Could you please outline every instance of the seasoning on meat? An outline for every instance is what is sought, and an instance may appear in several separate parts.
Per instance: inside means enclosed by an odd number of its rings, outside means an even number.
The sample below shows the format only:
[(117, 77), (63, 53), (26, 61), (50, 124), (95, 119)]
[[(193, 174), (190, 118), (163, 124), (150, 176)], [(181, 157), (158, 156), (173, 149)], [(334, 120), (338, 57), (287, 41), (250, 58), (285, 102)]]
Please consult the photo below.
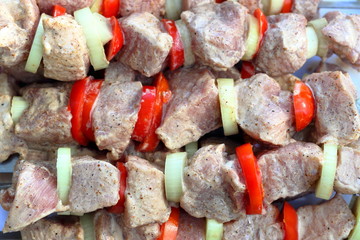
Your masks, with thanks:
[(172, 73), (168, 76), (172, 97), (167, 107), (162, 123), (156, 132), (167, 148), (172, 149), (179, 148), (191, 142), (197, 141), (200, 137), (207, 133), (220, 127), (221, 123), (220, 107), (218, 94), (218, 90), (215, 84), (215, 80), (210, 71), (205, 68), (194, 68), (188, 69), (184, 68)]
[(95, 239), (98, 240), (123, 240), (123, 231), (117, 221), (116, 216), (112, 214), (105, 210), (100, 210), (95, 213), (94, 217)]
[(355, 224), (355, 218), (352, 213), (347, 204), (344, 200), (341, 195), (337, 194), (333, 199), (322, 204), (318, 205), (312, 205), (300, 207), (297, 211), (298, 219), (298, 233), (299, 239), (305, 240), (322, 239), (343, 239), (347, 238), (350, 232), (353, 228)]
[(180, 210), (179, 226), (178, 230), (176, 240), (205, 240), (206, 238), (206, 223), (205, 218), (197, 218), (193, 217), (183, 210), (181, 208)]
[(257, 70), (274, 77), (281, 76), (289, 73), (293, 73), (302, 67), (306, 60), (307, 45), (306, 28), (307, 21), (305, 17), (299, 14), (290, 13), (288, 14), (283, 14), (270, 16), (267, 18), (269, 27), (265, 35), (254, 62)]
[(25, 60), (29, 52), (33, 37), (35, 33), (39, 16), (39, 10), (36, 4), (35, 0), (19, 0), (15, 1), (0, 1), (0, 40), (1, 38), (0, 47), (0, 66), (9, 68)]
[(73, 143), (71, 132), (71, 114), (68, 110), (68, 102), (71, 86), (70, 84), (60, 84), (52, 85), (48, 84), (38, 85), (39, 84), (29, 86), (22, 90), (23, 97), (29, 104), (29, 108), (25, 110), (15, 127), (15, 135), (24, 140), (31, 146), (50, 146), (55, 147), (58, 145)]
[(315, 130), (315, 137), (318, 143), (324, 143), (329, 141), (333, 141), (337, 142), (341, 145), (346, 145), (358, 139), (360, 135), (360, 117), (356, 107), (355, 98), (356, 100), (356, 89), (353, 82), (348, 74), (344, 74), (339, 71), (334, 72), (330, 72), (314, 73), (304, 78), (304, 81), (312, 88), (316, 103)]
[(160, 235), (160, 226), (158, 223), (154, 223), (141, 226), (135, 228), (131, 228), (127, 227), (124, 223), (124, 215), (119, 215), (117, 218), (118, 223), (122, 229), (123, 233), (124, 239), (129, 240), (157, 240)]
[(126, 65), (122, 63), (119, 61), (112, 61), (109, 65), (109, 66), (105, 71), (105, 81), (110, 82), (130, 82), (135, 81), (136, 76), (136, 72)]
[(274, 205), (269, 205), (266, 210), (266, 214), (262, 215), (247, 215), (235, 221), (230, 222), (224, 224), (224, 233), (223, 240), (245, 239), (258, 240), (283, 240), (284, 236), (282, 224), (279, 220), (279, 211)]
[(67, 12), (67, 13), (71, 14), (75, 11), (82, 8), (91, 6), (91, 5), (93, 2), (93, 0), (36, 0), (41, 12), (44, 12), (48, 14), (51, 14), (52, 9), (54, 5), (60, 5), (65, 8), (66, 8)]
[(138, 71), (148, 77), (152, 76), (160, 72), (169, 53), (172, 46), (172, 39), (170, 35), (161, 29), (161, 22), (154, 16), (147, 12), (143, 13), (135, 13), (121, 20), (121, 24), (125, 39), (125, 42), (119, 56), (120, 61), (133, 69)]
[(170, 208), (165, 197), (164, 180), (164, 173), (153, 166), (146, 160), (133, 156), (128, 156), (125, 166), (126, 166), (128, 175), (125, 196), (125, 205), (124, 222), (126, 226), (132, 228), (154, 223), (162, 223), (168, 220), (170, 213)]
[(270, 203), (281, 198), (294, 197), (309, 190), (316, 182), (319, 179), (321, 171), (321, 163), (323, 159), (323, 154), (321, 148), (315, 144), (311, 143), (296, 142), (266, 153), (259, 158), (258, 162), (262, 175), (262, 180), (264, 191), (264, 200), (266, 203)]
[(21, 230), (21, 236), (22, 240), (80, 240), (84, 240), (84, 232), (77, 217), (68, 217), (65, 219), (58, 218), (46, 219), (42, 219), (33, 224), (32, 224)]
[(120, 15), (124, 17), (127, 16), (131, 15), (133, 13), (138, 13), (147, 12), (152, 14), (156, 17), (159, 18), (165, 14), (165, 4), (166, 0), (121, 0), (121, 3), (119, 11), (120, 11)]
[(216, 3), (201, 5), (181, 14), (181, 18), (189, 29), (192, 41), (192, 49), (198, 60), (202, 64), (207, 65), (215, 69), (222, 70), (232, 67), (241, 59), (245, 52), (245, 44), (247, 33), (247, 9), (238, 3), (230, 1), (227, 1), (221, 4), (216, 4)]
[(69, 196), (70, 211), (76, 213), (85, 213), (94, 211), (98, 209), (115, 205), (119, 199), (119, 190), (120, 186), (119, 179), (119, 172), (117, 168), (108, 162), (97, 160), (88, 156), (73, 158), (72, 174), (72, 178)]
[(292, 8), (292, 12), (295, 13), (301, 14), (306, 17), (307, 20), (309, 21), (314, 19), (317, 18), (318, 12), (318, 8), (320, 1), (321, 0), (294, 0), (293, 3)]
[(292, 102), (290, 93), (286, 91), (281, 91), (279, 84), (273, 79), (264, 74), (257, 74), (249, 79), (236, 81), (235, 88), (237, 103), (237, 111), (236, 118), (237, 122), (244, 131), (253, 138), (276, 145), (284, 145), (290, 142), (290, 131), (292, 128), (293, 118), (291, 102)]
[(79, 80), (85, 78), (89, 69), (90, 64), (89, 51), (87, 47), (85, 37), (81, 27), (71, 15), (66, 14), (55, 18), (48, 18), (43, 20), (44, 31), (43, 42), (43, 50), (44, 76), (53, 79), (63, 81), (70, 81)]
[(125, 83), (117, 82), (103, 82), (98, 98), (93, 108), (92, 117), (92, 121), (95, 138), (96, 143), (100, 150), (106, 149), (111, 151), (107, 157), (113, 160), (118, 160), (128, 145), (138, 117), (138, 113), (140, 106), (142, 87), (139, 82), (129, 82)]
[(194, 156), (190, 159), (189, 164), (184, 170), (184, 192), (180, 202), (181, 207), (191, 215), (198, 218), (204, 217), (217, 220), (219, 222), (226, 222), (236, 219), (245, 214), (244, 205), (241, 201), (241, 206), (233, 200), (231, 195), (235, 193), (239, 199), (238, 201), (242, 200), (244, 194), (239, 194), (245, 192), (245, 185), (239, 178), (235, 179), (233, 178), (238, 175), (234, 168), (229, 168), (226, 164), (233, 164), (228, 162), (225, 151), (225, 144), (219, 145), (210, 145), (202, 148), (197, 151)]

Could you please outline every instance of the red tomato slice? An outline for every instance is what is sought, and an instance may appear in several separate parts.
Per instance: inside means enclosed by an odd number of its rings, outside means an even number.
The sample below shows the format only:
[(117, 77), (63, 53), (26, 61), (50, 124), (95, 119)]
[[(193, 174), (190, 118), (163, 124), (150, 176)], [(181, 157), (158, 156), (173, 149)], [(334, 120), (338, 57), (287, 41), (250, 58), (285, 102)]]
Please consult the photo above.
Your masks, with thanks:
[(52, 16), (55, 17), (61, 16), (65, 14), (66, 12), (66, 8), (63, 7), (59, 5), (54, 5), (52, 11)]
[(95, 102), (100, 91), (103, 80), (89, 80), (87, 83), (85, 91), (85, 97), (83, 109), (82, 120), (82, 131), (86, 138), (90, 140), (91, 141), (95, 141), (94, 133), (92, 127), (92, 123), (91, 114), (94, 103)]
[(170, 216), (167, 222), (163, 223), (161, 226), (161, 235), (159, 236), (157, 240), (176, 240), (179, 224), (180, 211), (179, 208), (176, 208), (172, 207)]
[(144, 86), (143, 88), (140, 109), (138, 115), (138, 119), (135, 126), (132, 136), (132, 139), (137, 141), (142, 142), (146, 136), (149, 132), (151, 125), (154, 113), (155, 104), (156, 98), (156, 88), (153, 86)]
[(116, 165), (120, 172), (120, 185), (119, 194), (120, 198), (116, 205), (107, 208), (108, 211), (112, 213), (119, 214), (124, 212), (125, 193), (126, 188), (127, 170), (125, 166), (122, 162), (117, 162), (117, 164)]
[(102, 9), (102, 15), (108, 18), (112, 17), (116, 17), (118, 14), (120, 6), (120, 0), (103, 0)]
[(169, 67), (172, 71), (180, 67), (184, 64), (184, 50), (181, 38), (177, 28), (175, 24), (175, 21), (172, 20), (162, 19), (163, 24), (165, 28), (173, 40), (173, 44), (171, 49), (170, 52)]
[(112, 28), (113, 36), (112, 40), (107, 44), (106, 54), (107, 56), (107, 60), (110, 61), (114, 58), (116, 54), (120, 51), (123, 46), (124, 40), (123, 33), (120, 25), (118, 21), (115, 17), (111, 17), (110, 21), (111, 23)]
[(298, 240), (298, 219), (296, 211), (288, 202), (286, 202), (284, 203), (283, 214), (283, 220), (285, 232), (285, 236), (284, 240)]
[(260, 8), (259, 8), (254, 11), (254, 16), (258, 19), (259, 23), (260, 38), (259, 39), (259, 46), (261, 45), (263, 37), (268, 28), (268, 24), (266, 16), (261, 10)]
[(243, 61), (242, 60), (241, 74), (241, 78), (245, 79), (248, 78), (253, 77), (251, 76), (255, 75), (255, 68), (253, 64), (251, 63), (253, 62)]
[(312, 93), (311, 89), (304, 83), (300, 81), (296, 81), (295, 83), (293, 97), (294, 110), (295, 118), (296, 131), (300, 131), (310, 124), (315, 115), (315, 100)]
[(253, 153), (252, 146), (249, 142), (236, 148), (236, 153), (238, 161), (242, 169), (249, 198), (249, 203), (246, 209), (247, 214), (262, 214), (263, 204), (263, 190), (261, 173), (257, 163), (257, 160)]
[(216, 3), (221, 3), (227, 0), (215, 0)]
[(283, 6), (281, 12), (282, 13), (290, 13), (292, 8), (292, 4), (293, 4), (292, 0), (284, 0)]

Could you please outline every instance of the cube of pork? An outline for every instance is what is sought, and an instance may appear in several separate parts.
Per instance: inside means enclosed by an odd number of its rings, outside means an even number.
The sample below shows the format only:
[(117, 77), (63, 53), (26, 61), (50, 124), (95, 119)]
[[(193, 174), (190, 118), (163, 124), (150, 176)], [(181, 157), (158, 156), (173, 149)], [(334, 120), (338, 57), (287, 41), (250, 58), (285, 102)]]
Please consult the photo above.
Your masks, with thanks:
[(249, 12), (252, 14), (257, 8), (261, 8), (262, 10), (263, 4), (262, 6), (261, 0), (237, 0), (237, 2), (238, 2), (242, 5), (249, 9)]
[(55, 18), (48, 18), (43, 20), (44, 29), (43, 44), (43, 49), (44, 77), (62, 81), (73, 81), (85, 78), (89, 69), (90, 64), (89, 53), (87, 46), (85, 37), (81, 27), (71, 15), (66, 14)]
[(165, 14), (165, 4), (166, 0), (122, 0), (121, 3), (119, 11), (121, 16), (125, 17), (130, 15), (133, 13), (138, 13), (147, 12), (152, 14), (158, 18), (159, 18)]
[(21, 234), (22, 240), (55, 240), (84, 240), (84, 232), (78, 217), (72, 217), (68, 216), (70, 217), (62, 218), (42, 219), (34, 223), (21, 230)]
[(227, 1), (219, 5), (215, 3), (202, 5), (194, 8), (181, 14), (181, 18), (187, 26), (190, 32), (192, 41), (192, 50), (197, 57), (199, 62), (203, 64), (219, 70), (225, 70), (228, 68), (232, 67), (241, 59), (245, 52), (245, 44), (247, 33), (247, 14), (248, 10), (240, 4), (231, 1)]
[(322, 204), (318, 205), (313, 205), (300, 207), (297, 211), (298, 219), (298, 235), (299, 239), (305, 240), (322, 239), (326, 240), (333, 239), (346, 239), (353, 228), (355, 224), (355, 218), (352, 213), (347, 204), (342, 197), (343, 196), (337, 194), (333, 199)]
[(261, 172), (264, 191), (264, 203), (270, 203), (281, 198), (294, 197), (309, 190), (316, 182), (319, 179), (321, 171), (321, 162), (323, 159), (322, 149), (315, 144), (311, 143), (296, 142), (264, 154), (259, 158), (258, 162)]
[(118, 240), (123, 240), (123, 231), (121, 227), (118, 223), (115, 215), (112, 214), (105, 210), (100, 210), (95, 213), (94, 217), (95, 239), (98, 240), (111, 240), (109, 239)]
[[(191, 215), (198, 218), (204, 217), (214, 219), (220, 222), (227, 222), (238, 218), (244, 214), (244, 205), (242, 201), (245, 190), (245, 185), (239, 178), (234, 168), (230, 169), (226, 164), (234, 164), (226, 159), (225, 144), (220, 145), (210, 145), (199, 149), (191, 159), (189, 164), (184, 171), (184, 192), (180, 202), (181, 207)], [(232, 199), (235, 193), (239, 200)]]
[(358, 180), (360, 177), (360, 151), (349, 147), (341, 147), (338, 152), (338, 159), (336, 172), (336, 176), (334, 184), (334, 188), (336, 192), (344, 194), (355, 194), (360, 193), (360, 183)]
[(127, 180), (127, 185), (125, 193), (125, 205), (124, 222), (126, 226), (132, 228), (154, 223), (162, 223), (168, 220), (170, 213), (170, 208), (165, 197), (164, 180), (164, 173), (153, 166), (146, 160), (133, 156), (128, 156), (127, 161), (125, 165), (128, 173)]
[(72, 143), (73, 141), (71, 133), (71, 120), (72, 116), (68, 109), (69, 93), (70, 95), (71, 84), (63, 84), (53, 85), (46, 84), (42, 85), (32, 85), (23, 89), (23, 97), (29, 104), (29, 108), (25, 110), (15, 127), (15, 134), (29, 143), (33, 145), (50, 146), (66, 144)]
[(44, 217), (57, 211), (66, 211), (67, 209), (62, 206), (58, 197), (56, 181), (56, 176), (45, 167), (40, 164), (35, 164), (31, 162), (21, 161), (20, 172), (16, 186), (16, 191), (14, 200), (11, 206), (10, 211), (3, 230), (4, 233), (9, 232), (18, 231)]
[(204, 4), (212, 3), (215, 1), (211, 0), (183, 0), (182, 3), (182, 11), (190, 10), (196, 7)]
[(4, 73), (0, 73), (0, 95), (5, 95), (12, 96), (16, 95), (16, 85), (15, 80), (11, 77)]
[(0, 37), (1, 41), (0, 46), (0, 67), (11, 67), (25, 60), (29, 52), (32, 41), (36, 30), (39, 17), (39, 10), (35, 0), (20, 0), (16, 1), (0, 1)]
[(172, 39), (170, 35), (162, 30), (160, 21), (154, 16), (146, 12), (144, 13), (134, 13), (127, 17), (122, 19), (121, 24), (125, 39), (128, 39), (126, 40), (119, 57), (120, 61), (133, 69), (138, 71), (148, 77), (152, 76), (160, 72), (172, 46)]
[(284, 235), (281, 222), (279, 222), (279, 211), (274, 205), (269, 205), (266, 210), (266, 214), (262, 215), (247, 215), (235, 221), (230, 222), (224, 224), (224, 231), (223, 240), (245, 239), (260, 240), (280, 240), (284, 239)]
[(318, 8), (320, 1), (321, 0), (294, 0), (291, 12), (300, 14), (306, 17), (307, 21), (308, 19), (309, 21), (314, 19), (317, 18), (318, 12)]
[(161, 232), (160, 229), (160, 224), (156, 223), (149, 224), (141, 226), (134, 228), (130, 228), (125, 225), (124, 220), (124, 215), (122, 214), (117, 216), (117, 221), (123, 232), (124, 239), (129, 240), (155, 240), (159, 237)]
[(327, 26), (323, 28), (322, 32), (327, 38), (329, 42), (329, 48), (341, 58), (345, 59), (360, 68), (360, 15), (346, 15), (341, 13), (337, 13), (335, 18), (331, 20)]
[(318, 143), (324, 143), (328, 141), (335, 141), (342, 145), (346, 145), (358, 139), (360, 135), (360, 117), (355, 103), (356, 95), (356, 89), (348, 74), (344, 74), (339, 71), (334, 72), (329, 72), (315, 73), (305, 77), (304, 81), (311, 87), (316, 101), (316, 105), (315, 126), (316, 130), (314, 135)]
[(138, 117), (138, 112), (140, 108), (140, 104), (142, 92), (142, 85), (138, 82), (129, 82), (125, 83), (117, 82), (104, 82), (102, 86), (96, 103), (93, 108), (92, 117), (92, 121), (96, 144), (102, 150), (106, 149), (112, 151), (108, 155), (109, 158), (113, 160), (118, 160), (128, 145)]
[(205, 240), (206, 238), (206, 225), (205, 218), (197, 218), (193, 217), (184, 211), (184, 210), (180, 209), (179, 227), (178, 230), (176, 240)]
[(236, 120), (240, 127), (249, 135), (253, 138), (276, 145), (284, 145), (290, 142), (290, 132), (292, 128), (293, 118), (291, 102), (292, 102), (291, 95), (288, 91), (281, 91), (279, 84), (273, 79), (264, 74), (258, 74), (247, 80), (240, 80), (236, 82), (235, 87), (237, 103), (237, 109)]
[(67, 12), (67, 13), (71, 14), (75, 11), (82, 8), (91, 6), (93, 0), (36, 0), (41, 12), (47, 13), (47, 14), (51, 15), (51, 12), (54, 5), (60, 5), (65, 8), (66, 8)]
[(136, 72), (126, 65), (124, 64), (119, 61), (112, 61), (109, 65), (109, 66), (105, 71), (105, 78), (104, 80), (108, 82), (128, 82), (135, 81), (136, 73)]
[(262, 44), (258, 52), (254, 63), (258, 71), (263, 72), (274, 77), (281, 76), (289, 73), (293, 73), (303, 66), (306, 60), (307, 45), (306, 28), (307, 21), (305, 17), (299, 14), (291, 13), (287, 14), (283, 14), (270, 16), (268, 18), (269, 27), (262, 41)]
[(168, 77), (170, 86), (172, 93), (172, 98), (168, 105), (161, 125), (156, 131), (159, 137), (169, 149), (174, 149), (182, 147), (188, 143), (196, 141), (203, 135), (220, 127), (221, 123), (220, 107), (218, 94), (218, 90), (215, 84), (215, 79), (209, 70), (205, 68), (198, 68), (186, 69), (184, 68), (172, 73)]
[(69, 199), (70, 211), (76, 213), (85, 213), (94, 211), (98, 209), (115, 205), (119, 199), (119, 189), (120, 185), (119, 180), (119, 170), (114, 166), (108, 162), (97, 160), (88, 156), (73, 158), (72, 171), (72, 180), (69, 195)]

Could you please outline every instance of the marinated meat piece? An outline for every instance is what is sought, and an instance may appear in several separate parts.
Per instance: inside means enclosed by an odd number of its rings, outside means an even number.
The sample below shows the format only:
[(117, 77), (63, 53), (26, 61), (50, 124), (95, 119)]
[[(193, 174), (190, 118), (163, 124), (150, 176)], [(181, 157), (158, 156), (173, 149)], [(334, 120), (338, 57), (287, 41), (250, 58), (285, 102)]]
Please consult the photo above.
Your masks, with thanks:
[(215, 3), (202, 5), (194, 8), (181, 14), (181, 18), (187, 26), (190, 32), (192, 41), (192, 49), (198, 60), (202, 64), (207, 65), (215, 69), (222, 70), (232, 67), (239, 61), (245, 52), (245, 44), (247, 32), (247, 14), (248, 10), (240, 4), (231, 1), (227, 1), (219, 5)]
[(179, 226), (178, 230), (176, 240), (205, 240), (206, 238), (206, 225), (205, 218), (197, 218), (193, 217), (181, 209), (180, 210)]
[(293, 73), (302, 67), (306, 60), (307, 45), (306, 26), (307, 22), (305, 17), (301, 15), (293, 13), (276, 15), (267, 17), (269, 27), (264, 36), (264, 38), (258, 52), (254, 63), (258, 71), (263, 72), (274, 77), (281, 76), (286, 74)]
[(119, 59), (123, 64), (127, 65), (133, 69), (148, 77), (152, 76), (160, 72), (169, 53), (172, 46), (172, 39), (170, 35), (162, 30), (160, 21), (154, 16), (146, 12), (144, 13), (135, 13), (127, 17), (122, 19), (121, 24), (125, 39), (129, 39), (125, 43), (120, 53)]
[(97, 101), (93, 107), (92, 118), (92, 122), (96, 143), (100, 150), (106, 149), (112, 152), (107, 155), (111, 160), (118, 160), (128, 145), (134, 128), (136, 123), (140, 106), (142, 91), (141, 83), (137, 82), (129, 82), (125, 83), (117, 82), (112, 83), (104, 82), (102, 85)]
[[(249, 79), (236, 81), (235, 88), (237, 99), (237, 114), (236, 118), (237, 122), (244, 131), (253, 138), (276, 145), (284, 145), (290, 142), (290, 137), (289, 133), (292, 128), (293, 119), (291, 102), (292, 102), (290, 94), (285, 91), (281, 91), (279, 84), (273, 79), (264, 74), (257, 74)], [(284, 103), (288, 101), (288, 105)]]
[(15, 127), (15, 134), (29, 143), (33, 145), (52, 146), (73, 143), (71, 132), (71, 120), (72, 116), (68, 108), (69, 97), (71, 88), (71, 84), (63, 84), (55, 85), (45, 84), (43, 85), (32, 85), (23, 89), (23, 97), (29, 104), (29, 108), (25, 110)]
[(0, 4), (0, 53), (0, 66), (7, 67), (11, 67), (26, 59), (29, 52), (32, 41), (37, 25), (39, 17), (39, 10), (36, 4), (35, 0), (13, 0), (11, 1), (1, 1)]
[(94, 211), (98, 209), (115, 205), (119, 199), (119, 189), (120, 185), (119, 180), (119, 171), (116, 167), (109, 163), (104, 161), (98, 160), (88, 156), (73, 158), (72, 175), (72, 181), (69, 196), (70, 211), (76, 213), (85, 213)]
[(179, 148), (191, 142), (197, 141), (201, 136), (218, 128), (221, 126), (221, 122), (220, 107), (218, 93), (214, 78), (210, 71), (205, 68), (195, 68), (188, 69), (184, 68), (171, 73), (168, 77), (169, 82), (172, 93), (172, 98), (168, 104), (162, 124), (156, 131), (159, 137), (169, 149), (174, 149)]
[(266, 210), (266, 214), (262, 215), (247, 215), (235, 221), (224, 224), (224, 231), (223, 240), (245, 239), (260, 240), (284, 240), (284, 233), (282, 228), (282, 224), (279, 220), (279, 211), (274, 205), (269, 205)]
[(281, 90), (293, 92), (295, 83), (297, 80), (301, 80), (299, 78), (291, 74), (287, 74), (279, 77), (274, 78), (279, 84), (281, 88)]
[(15, 196), (15, 191), (14, 187), (9, 187), (8, 189), (4, 189), (0, 190), (0, 204), (2, 208), (6, 211), (10, 211), (12, 203), (13, 203)]
[(327, 12), (324, 16), (324, 19), (325, 17), (328, 22), (329, 22), (333, 20), (339, 16), (341, 17), (343, 14), (341, 12), (337, 11), (329, 11), (331, 12)]
[(329, 42), (329, 48), (341, 58), (347, 59), (351, 63), (355, 65), (360, 69), (360, 15), (347, 15), (340, 13), (332, 20), (331, 20), (327, 26), (323, 28), (322, 32), (327, 38)]
[(14, 123), (12, 119), (10, 111), (11, 107), (11, 96), (7, 95), (0, 95), (0, 136), (1, 140), (0, 149), (0, 162), (7, 160), (9, 156), (15, 153), (19, 153), (21, 157), (25, 156), (27, 152), (27, 146), (25, 142), (21, 139), (14, 135)]
[(321, 0), (294, 0), (293, 3), (291, 12), (300, 14), (306, 17), (307, 21), (308, 19), (309, 21), (314, 19), (317, 18), (318, 12), (318, 8), (320, 1)]
[(341, 196), (342, 195), (337, 195), (332, 199), (322, 204), (318, 205), (313, 205), (300, 207), (297, 211), (298, 219), (298, 235), (299, 239), (305, 240), (322, 239), (320, 240), (339, 239), (343, 239), (347, 238), (350, 232), (353, 228), (355, 224), (355, 218), (349, 208), (347, 204)]
[(182, 11), (190, 10), (198, 6), (210, 3), (212, 3), (215, 1), (211, 0), (183, 0), (182, 3)]
[(258, 160), (259, 167), (261, 171), (264, 191), (264, 203), (270, 203), (281, 198), (294, 197), (309, 190), (316, 182), (319, 178), (321, 173), (321, 163), (323, 159), (322, 149), (315, 144), (311, 143), (296, 142), (264, 154)]
[(118, 223), (121, 227), (123, 230), (124, 235), (124, 239), (129, 240), (155, 240), (159, 237), (161, 232), (160, 229), (160, 225), (157, 223), (149, 224), (141, 226), (134, 228), (128, 228), (124, 223), (123, 215), (119, 215), (117, 218)]
[(71, 14), (75, 11), (82, 8), (91, 6), (93, 0), (36, 0), (40, 9), (41, 12), (44, 12), (48, 14), (51, 14), (52, 9), (54, 5), (60, 5), (65, 8), (66, 8), (67, 12), (67, 13)]
[(127, 161), (125, 165), (127, 169), (128, 176), (127, 177), (127, 182), (125, 194), (125, 205), (124, 222), (126, 226), (132, 228), (154, 223), (162, 223), (168, 220), (170, 213), (170, 208), (165, 197), (164, 180), (164, 174), (153, 166), (146, 160), (133, 156), (128, 156)]
[[(240, 206), (232, 200), (232, 194), (237, 193), (239, 198), (243, 199), (243, 194), (239, 194), (241, 189), (242, 193), (245, 193), (245, 185), (238, 180), (237, 181), (233, 178), (237, 173), (225, 165), (227, 162), (224, 143), (220, 145), (209, 145), (198, 150), (189, 162), (189, 165), (184, 170), (184, 192), (180, 202), (181, 207), (191, 215), (198, 218), (206, 217), (207, 218), (215, 219), (220, 222), (227, 222), (238, 218), (244, 214), (244, 205)], [(229, 180), (233, 180), (233, 185), (231, 184)], [(228, 191), (232, 188), (232, 192)]]
[(238, 70), (234, 67), (230, 68), (225, 71), (217, 71), (209, 67), (208, 69), (212, 72), (215, 77), (215, 79), (222, 78), (231, 78), (235, 80), (241, 79), (241, 76), (239, 70)]
[(16, 94), (15, 88), (15, 84), (12, 78), (7, 75), (4, 73), (0, 73), (0, 95), (5, 95), (12, 96)]
[(16, 186), (16, 191), (14, 200), (11, 206), (10, 211), (3, 230), (4, 233), (9, 232), (18, 231), (44, 217), (52, 213), (59, 211), (66, 211), (67, 209), (62, 206), (58, 197), (56, 182), (56, 176), (51, 173), (46, 167), (32, 163), (33, 162), (22, 161), (21, 164), (20, 172)]
[(63, 219), (42, 219), (28, 226), (21, 231), (22, 240), (84, 240), (84, 232), (82, 227), (78, 218), (72, 217), (67, 217)]
[(136, 74), (135, 71), (126, 65), (125, 65), (119, 61), (112, 61), (109, 66), (105, 71), (105, 81), (110, 82), (128, 82), (135, 81)]
[(3, 72), (7, 74), (16, 80), (17, 82), (30, 84), (31, 83), (35, 83), (46, 82), (46, 80), (43, 73), (44, 72), (43, 65), (43, 64), (40, 65), (38, 69), (36, 74), (29, 72), (25, 71), (26, 61), (23, 61), (13, 66), (4, 68)]
[(123, 240), (123, 231), (119, 224), (118, 223), (116, 217), (105, 210), (100, 210), (95, 213), (94, 219), (95, 237), (96, 240)]
[(314, 134), (318, 144), (330, 141), (335, 141), (342, 145), (346, 145), (358, 139), (360, 135), (360, 117), (356, 107), (355, 98), (356, 100), (356, 89), (348, 74), (344, 74), (340, 71), (330, 72), (314, 73), (304, 78), (304, 80), (312, 89), (316, 102), (315, 126), (316, 130)]
[(82, 28), (71, 15), (66, 14), (55, 18), (48, 18), (43, 20), (44, 30), (43, 45), (44, 53), (43, 51), (44, 77), (62, 81), (72, 81), (82, 79), (86, 77), (90, 66), (89, 51), (86, 44), (86, 40)]
[(360, 176), (360, 151), (349, 147), (342, 147), (338, 151), (338, 159), (336, 172), (336, 176), (334, 184), (334, 188), (336, 192), (344, 194), (355, 194), (360, 193), (360, 184), (359, 180)]
[(262, 5), (261, 0), (237, 0), (237, 2), (238, 2), (242, 5), (249, 9), (249, 11), (251, 14), (258, 8), (262, 8)]
[(130, 15), (133, 13), (138, 13), (147, 12), (152, 14), (158, 18), (159, 18), (165, 14), (165, 0), (122, 0), (121, 3), (119, 11), (121, 16), (125, 17)]

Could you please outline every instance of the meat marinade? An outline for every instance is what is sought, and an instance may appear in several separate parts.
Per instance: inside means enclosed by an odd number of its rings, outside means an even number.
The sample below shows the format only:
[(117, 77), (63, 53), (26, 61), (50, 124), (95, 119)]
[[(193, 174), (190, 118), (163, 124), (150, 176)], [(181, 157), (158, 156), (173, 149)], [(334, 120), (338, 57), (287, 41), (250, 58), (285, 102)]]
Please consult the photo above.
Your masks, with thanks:
[[(93, 212), (94, 239), (156, 240), (164, 231), (164, 224), (173, 217), (173, 207), (180, 207), (176, 240), (206, 240), (206, 219), (214, 219), (223, 225), (223, 239), (284, 239), (286, 232), (277, 203), (312, 192), (320, 177), (325, 156), (321, 148), (322, 144), (331, 142), (339, 146), (334, 188), (337, 193), (332, 199), (319, 205), (303, 206), (297, 209), (298, 239), (345, 239), (355, 225), (355, 217), (340, 194), (360, 194), (360, 117), (356, 105), (357, 93), (352, 78), (340, 69), (310, 74), (301, 80), (291, 75), (305, 64), (309, 45), (306, 27), (309, 20), (316, 19), (319, 1), (293, 0), (291, 12), (267, 17), (268, 27), (256, 54), (252, 60), (256, 74), (248, 78), (242, 78), (237, 66), (247, 50), (250, 16), (259, 8), (267, 9), (263, 1), (226, 1), (218, 4), (211, 0), (182, 0), (181, 20), (190, 37), (189, 44), (196, 61), (174, 71), (167, 70), (174, 38), (163, 27), (161, 19), (166, 16), (166, 0), (122, 0), (118, 15), (124, 38), (124, 46), (104, 72), (90, 72), (104, 78), (90, 113), (94, 142), (87, 147), (81, 146), (73, 138), (73, 115), (69, 106), (74, 82), (88, 76), (90, 67), (90, 54), (82, 28), (72, 15), (76, 10), (93, 5), (91, 0), (28, 0), (0, 1), (0, 80), (0, 162), (6, 161), (12, 154), (19, 154), (19, 159), (15, 167), (12, 186), (0, 191), (0, 203), (9, 213), (3, 232), (21, 231), (22, 239), (84, 239), (86, 233), (78, 216), (47, 216), (51, 214), (67, 211), (79, 215)], [(333, 12), (325, 16), (328, 22), (322, 30), (330, 51), (358, 70), (360, 65), (360, 16)], [(158, 125), (153, 133), (161, 142), (153, 152), (141, 152), (134, 140), (133, 132), (139, 119), (143, 98), (143, 87), (157, 83), (163, 71), (172, 96), (161, 96), (163, 107)], [(264, 196), (262, 214), (246, 215), (249, 199), (245, 173), (238, 161), (234, 147), (245, 142), (253, 143), (261, 178)], [(194, 155), (188, 157), (183, 171), (182, 194), (178, 204), (167, 201), (165, 190), (165, 161), (169, 154), (184, 151), (184, 145), (199, 141), (199, 147)], [(242, 133), (228, 138), (217, 130), (222, 127), (221, 112), (217, 82), (219, 78), (234, 78), (235, 108), (235, 120)], [(315, 117), (313, 122), (301, 132), (295, 132), (294, 87), (296, 81), (301, 81), (311, 88), (315, 101)], [(43, 52), (43, 63), (36, 74), (25, 73), (24, 67), (41, 13), (50, 14), (54, 4), (61, 4), (68, 14), (44, 19)], [(72, 147), (71, 165), (72, 171), (68, 203), (61, 202), (57, 187), (55, 151), (60, 147)], [(28, 105), (18, 120), (12, 118), (12, 98), (20, 94)], [(113, 211), (120, 198), (124, 198), (124, 211), (118, 214)], [(127, 173), (125, 190), (121, 196), (123, 171)], [(117, 164), (124, 162), (123, 169)]]

